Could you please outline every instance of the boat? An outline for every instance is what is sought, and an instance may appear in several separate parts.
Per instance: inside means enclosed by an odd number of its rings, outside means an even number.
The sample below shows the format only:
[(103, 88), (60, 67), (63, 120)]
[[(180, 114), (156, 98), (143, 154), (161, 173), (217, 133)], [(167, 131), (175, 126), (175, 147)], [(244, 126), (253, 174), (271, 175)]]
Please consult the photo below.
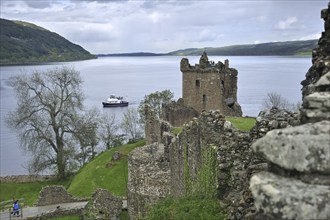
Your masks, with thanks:
[(105, 107), (124, 107), (128, 106), (129, 102), (124, 100), (124, 98), (122, 97), (111, 95), (110, 96), (106, 101), (102, 102), (104, 108)]

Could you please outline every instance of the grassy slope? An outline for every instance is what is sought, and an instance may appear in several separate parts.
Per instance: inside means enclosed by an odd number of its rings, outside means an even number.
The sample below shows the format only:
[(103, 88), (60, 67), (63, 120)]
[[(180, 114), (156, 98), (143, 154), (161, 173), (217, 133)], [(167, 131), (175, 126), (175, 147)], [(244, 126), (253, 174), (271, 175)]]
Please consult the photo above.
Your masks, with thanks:
[[(128, 169), (127, 156), (130, 151), (137, 147), (144, 145), (144, 141), (140, 141), (134, 144), (130, 144), (111, 149), (103, 153), (80, 170), (78, 174), (76, 174), (72, 181), (68, 190), (73, 195), (81, 197), (87, 197), (91, 196), (95, 189), (99, 188), (103, 188), (108, 190), (115, 195), (120, 196), (126, 196), (126, 187), (128, 175)], [(115, 162), (111, 161), (112, 156), (115, 151), (119, 151), (122, 155), (121, 159)]]

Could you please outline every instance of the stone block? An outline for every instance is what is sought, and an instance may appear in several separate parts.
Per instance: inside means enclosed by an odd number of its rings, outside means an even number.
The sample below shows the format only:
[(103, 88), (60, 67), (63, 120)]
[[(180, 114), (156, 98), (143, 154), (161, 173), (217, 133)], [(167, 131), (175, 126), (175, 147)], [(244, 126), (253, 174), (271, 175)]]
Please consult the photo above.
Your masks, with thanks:
[(295, 179), (282, 177), (266, 172), (262, 172), (257, 174), (256, 174), (251, 178), (250, 187), (255, 201), (255, 205), (258, 210), (270, 217), (274, 219), (290, 219), (309, 220), (314, 219), (323, 220), (330, 219), (330, 186), (318, 185), (313, 185), (307, 184)]
[(256, 141), (252, 146), (255, 152), (260, 153), (269, 161), (287, 170), (303, 172), (307, 173), (316, 172), (324, 174), (330, 174), (330, 149), (329, 145), (330, 141), (330, 121), (323, 121), (312, 124), (311, 123), (295, 127), (292, 127), (279, 130), (274, 130), (267, 133), (266, 136)]

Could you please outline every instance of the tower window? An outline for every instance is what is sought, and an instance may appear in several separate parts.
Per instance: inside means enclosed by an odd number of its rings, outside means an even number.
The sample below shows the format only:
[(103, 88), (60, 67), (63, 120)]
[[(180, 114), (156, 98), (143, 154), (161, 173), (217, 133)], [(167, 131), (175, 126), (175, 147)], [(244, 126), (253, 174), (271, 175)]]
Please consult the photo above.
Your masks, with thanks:
[(204, 108), (206, 106), (207, 102), (207, 95), (204, 94), (203, 97), (203, 102)]
[(196, 87), (200, 87), (200, 80), (196, 80)]

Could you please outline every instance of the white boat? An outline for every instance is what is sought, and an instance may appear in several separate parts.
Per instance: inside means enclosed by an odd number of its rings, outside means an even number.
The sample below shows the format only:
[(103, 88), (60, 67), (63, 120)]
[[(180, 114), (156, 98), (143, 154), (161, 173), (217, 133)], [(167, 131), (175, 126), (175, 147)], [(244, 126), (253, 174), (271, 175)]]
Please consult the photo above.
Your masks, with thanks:
[(105, 107), (124, 107), (128, 106), (129, 102), (124, 100), (123, 97), (119, 97), (112, 95), (110, 95), (110, 96), (106, 101), (102, 102), (104, 108)]

